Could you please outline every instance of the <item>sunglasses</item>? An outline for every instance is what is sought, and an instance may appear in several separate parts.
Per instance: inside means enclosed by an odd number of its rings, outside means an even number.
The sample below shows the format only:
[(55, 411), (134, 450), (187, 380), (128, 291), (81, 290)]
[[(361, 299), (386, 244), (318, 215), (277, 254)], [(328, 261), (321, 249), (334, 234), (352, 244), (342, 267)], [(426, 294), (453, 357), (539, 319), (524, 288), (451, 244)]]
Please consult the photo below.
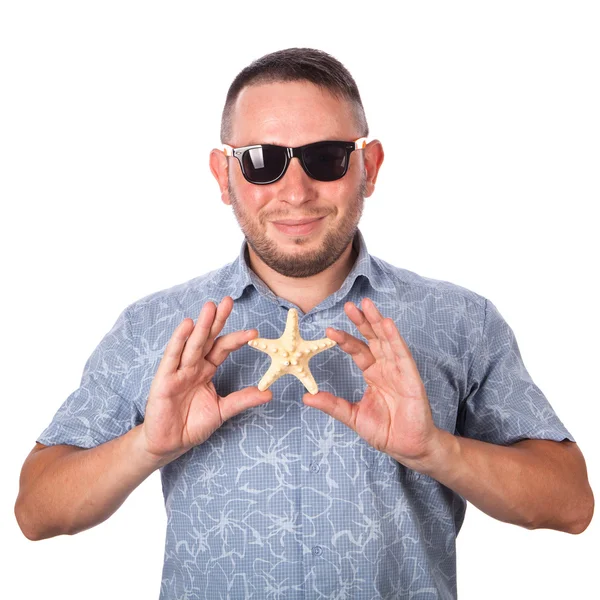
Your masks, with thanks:
[(307, 175), (318, 181), (334, 181), (341, 178), (347, 173), (351, 152), (362, 149), (367, 145), (367, 138), (363, 137), (353, 141), (321, 141), (294, 148), (268, 144), (254, 145), (236, 148), (223, 144), (224, 155), (237, 158), (244, 176), (247, 181), (254, 184), (262, 185), (274, 183), (283, 177), (293, 157), (297, 157)]

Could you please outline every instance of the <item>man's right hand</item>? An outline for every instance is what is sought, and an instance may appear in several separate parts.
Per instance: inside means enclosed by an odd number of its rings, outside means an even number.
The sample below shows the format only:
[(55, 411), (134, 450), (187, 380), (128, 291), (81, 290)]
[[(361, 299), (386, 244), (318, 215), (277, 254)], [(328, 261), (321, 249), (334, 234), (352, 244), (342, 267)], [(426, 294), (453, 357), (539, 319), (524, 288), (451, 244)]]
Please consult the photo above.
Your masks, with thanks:
[(259, 391), (257, 387), (246, 388), (219, 398), (211, 379), (228, 355), (258, 335), (257, 329), (233, 332), (215, 339), (222, 329), (233, 307), (233, 299), (226, 295), (217, 308), (213, 302), (205, 303), (195, 325), (191, 318), (184, 319), (173, 332), (151, 385), (144, 422), (118, 437), (90, 448), (62, 444), (47, 446), (38, 443), (27, 458), (21, 471), (18, 496), (15, 505), (15, 515), (21, 529), (28, 539), (39, 540), (63, 534), (74, 534), (94, 526), (109, 518), (140, 483), (158, 468), (172, 461), (194, 446), (202, 443), (226, 420), (245, 409), (270, 401), (273, 395), (269, 390)]
[(261, 391), (255, 386), (233, 392), (224, 397), (218, 395), (212, 380), (218, 368), (230, 354), (258, 335), (258, 330), (236, 331), (217, 338), (233, 308), (233, 299), (227, 295), (217, 307), (210, 301), (205, 303), (194, 326), (191, 318), (184, 319), (174, 331), (166, 347), (150, 388), (141, 438), (146, 451), (161, 462), (173, 460), (193, 447), (202, 443), (228, 419), (250, 407), (266, 403), (273, 398), (270, 390)]

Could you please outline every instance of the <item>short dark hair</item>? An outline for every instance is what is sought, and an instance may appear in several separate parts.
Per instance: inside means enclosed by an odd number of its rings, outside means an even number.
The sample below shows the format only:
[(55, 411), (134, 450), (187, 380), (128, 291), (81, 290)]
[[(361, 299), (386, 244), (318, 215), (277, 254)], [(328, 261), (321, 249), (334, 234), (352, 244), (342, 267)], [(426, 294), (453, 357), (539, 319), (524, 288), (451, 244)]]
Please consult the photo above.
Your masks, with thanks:
[(310, 48), (288, 48), (265, 55), (254, 61), (240, 72), (233, 81), (228, 91), (222, 115), (220, 135), (222, 143), (230, 143), (232, 132), (232, 119), (233, 107), (242, 89), (253, 84), (299, 81), (308, 81), (326, 90), (339, 99), (346, 99), (352, 104), (360, 137), (367, 137), (369, 132), (365, 114), (358, 88), (352, 76), (342, 63), (324, 51)]

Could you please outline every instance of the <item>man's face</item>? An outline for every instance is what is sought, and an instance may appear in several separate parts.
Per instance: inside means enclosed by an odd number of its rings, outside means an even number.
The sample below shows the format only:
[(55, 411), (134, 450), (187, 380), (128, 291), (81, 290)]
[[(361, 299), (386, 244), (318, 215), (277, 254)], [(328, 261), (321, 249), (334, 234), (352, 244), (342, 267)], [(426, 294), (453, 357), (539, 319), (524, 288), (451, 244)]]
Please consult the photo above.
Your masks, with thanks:
[[(257, 185), (247, 182), (243, 176), (237, 158), (228, 158), (227, 193), (222, 194), (224, 203), (232, 205), (237, 220), (250, 246), (262, 261), (272, 269), (287, 277), (308, 277), (321, 272), (337, 260), (352, 241), (362, 214), (367, 187), (367, 179), (362, 156), (363, 150), (352, 152), (347, 174), (337, 181), (325, 182), (314, 180), (305, 173), (298, 159), (292, 159), (283, 178), (273, 184)], [(293, 147), (324, 140), (352, 141), (360, 137), (350, 103), (340, 100), (309, 82), (286, 82), (251, 86), (244, 88), (238, 98), (233, 115), (233, 139), (225, 141), (235, 147), (264, 143)], [(286, 233), (277, 228), (273, 221), (321, 218), (311, 232), (303, 235)]]

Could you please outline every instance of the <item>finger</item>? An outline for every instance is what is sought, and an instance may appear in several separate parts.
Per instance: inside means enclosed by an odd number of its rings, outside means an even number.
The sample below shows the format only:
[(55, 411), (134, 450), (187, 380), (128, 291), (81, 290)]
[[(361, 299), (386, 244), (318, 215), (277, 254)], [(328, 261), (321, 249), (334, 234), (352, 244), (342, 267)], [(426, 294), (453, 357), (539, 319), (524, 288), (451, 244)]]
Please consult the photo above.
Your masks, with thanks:
[(180, 363), (182, 351), (191, 332), (194, 326), (192, 319), (186, 318), (176, 327), (164, 351), (163, 356), (160, 362), (156, 373), (162, 376), (176, 372)]
[(404, 360), (408, 359), (412, 362), (412, 357), (409, 349), (399, 332), (393, 319), (383, 317), (372, 300), (365, 298), (363, 300), (364, 313), (367, 318), (382, 341), (382, 346), (390, 359), (394, 360), (397, 358)]
[(367, 298), (363, 298), (362, 304), (363, 306), (363, 313), (370, 323), (377, 336), (377, 337), (381, 344), (382, 349), (386, 357), (391, 360), (394, 360), (394, 353), (384, 326), (386, 319), (381, 314), (371, 299)]
[(387, 356), (385, 350), (382, 345), (382, 341), (379, 334), (374, 330), (373, 326), (362, 311), (357, 306), (351, 302), (347, 302), (344, 307), (348, 316), (353, 322), (361, 333), (368, 341), (372, 352), (375, 359), (381, 359)]
[(371, 351), (369, 346), (349, 333), (342, 330), (338, 330), (328, 326), (326, 329), (326, 335), (337, 343), (340, 348), (351, 356), (356, 365), (363, 371), (370, 367), (376, 360)]
[(384, 329), (386, 332), (387, 338), (395, 355), (402, 361), (408, 360), (416, 366), (409, 348), (405, 341), (400, 334), (395, 324), (392, 319), (384, 319)]
[(353, 302), (349, 301), (345, 303), (344, 308), (348, 316), (356, 326), (360, 332), (367, 340), (376, 339), (377, 337), (370, 323), (362, 312)]
[(224, 421), (236, 415), (244, 410), (257, 405), (264, 404), (272, 399), (272, 390), (259, 391), (257, 387), (253, 386), (231, 393), (224, 397), (219, 397), (219, 404), (221, 416)]
[(193, 363), (197, 362), (198, 358), (201, 354), (211, 329), (217, 309), (212, 301), (208, 301), (203, 306), (198, 317), (194, 328), (185, 345), (180, 364), (181, 368), (188, 366)]
[(316, 408), (336, 419), (355, 431), (355, 413), (357, 405), (349, 402), (328, 392), (319, 392), (316, 394), (304, 394), (303, 401), (306, 405)]
[(230, 314), (233, 307), (233, 299), (229, 296), (225, 296), (219, 304), (213, 325), (212, 326), (207, 340), (212, 344), (222, 330)]
[[(214, 343), (215, 338), (222, 330), (231, 312), (233, 305), (233, 300), (230, 296), (226, 296), (221, 301), (214, 312), (211, 309), (212, 320), (209, 324), (210, 328), (208, 334), (204, 323), (198, 328), (198, 332), (194, 331), (190, 337), (187, 344), (182, 357), (182, 364), (187, 365), (195, 363), (206, 355), (211, 349)], [(212, 308), (215, 303), (210, 302), (205, 304), (210, 304)]]
[[(233, 306), (233, 299), (229, 296), (225, 296), (218, 305), (212, 326), (207, 339), (201, 350), (201, 356), (204, 357), (209, 353), (213, 346), (218, 335), (222, 330), (231, 313)], [(198, 356), (195, 356), (195, 360), (198, 360)]]
[(204, 358), (216, 367), (222, 364), (232, 351), (237, 350), (247, 343), (248, 341), (257, 337), (258, 333), (257, 329), (233, 332), (219, 337), (215, 342), (212, 348)]

